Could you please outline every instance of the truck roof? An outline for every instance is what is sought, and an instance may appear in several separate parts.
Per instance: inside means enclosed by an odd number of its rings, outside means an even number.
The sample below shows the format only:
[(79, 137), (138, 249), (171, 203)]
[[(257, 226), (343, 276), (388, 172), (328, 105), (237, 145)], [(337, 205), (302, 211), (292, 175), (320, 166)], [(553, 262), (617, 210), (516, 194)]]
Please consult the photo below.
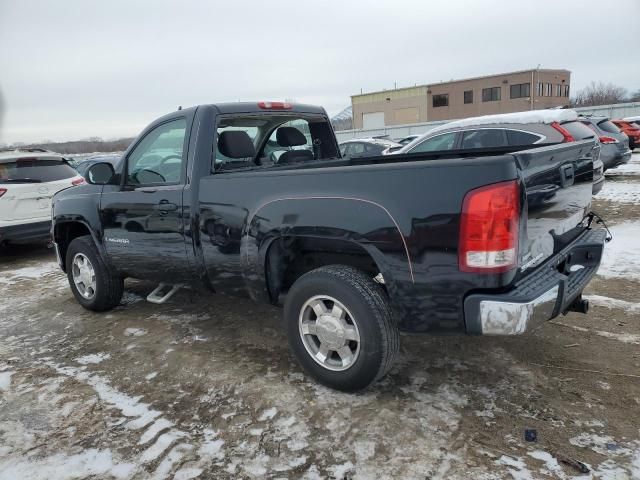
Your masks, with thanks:
[[(314, 105), (282, 102), (257, 101), (255, 102), (230, 102), (198, 105), (180, 110), (184, 112), (192, 111), (200, 107), (213, 107), (221, 114), (254, 113), (274, 112), (285, 113), (302, 113), (321, 114), (326, 115), (326, 111), (323, 107)], [(173, 112), (170, 115), (177, 113)]]

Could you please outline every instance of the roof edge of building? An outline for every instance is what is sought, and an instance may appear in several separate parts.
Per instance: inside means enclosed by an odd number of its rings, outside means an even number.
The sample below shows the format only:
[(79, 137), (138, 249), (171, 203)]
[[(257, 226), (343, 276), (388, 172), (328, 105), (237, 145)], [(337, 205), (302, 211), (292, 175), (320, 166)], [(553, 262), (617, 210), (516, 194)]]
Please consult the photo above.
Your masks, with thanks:
[(438, 86), (446, 84), (459, 83), (497, 77), (502, 77), (508, 75), (513, 75), (538, 71), (539, 72), (551, 73), (556, 72), (571, 73), (571, 71), (567, 69), (545, 69), (541, 68), (539, 69), (534, 68), (530, 69), (508, 72), (488, 75), (464, 78), (465, 79), (455, 79), (439, 82), (435, 82), (392, 89), (386, 89), (351, 95), (352, 98), (377, 94), (388, 92), (394, 92), (412, 89), (416, 88)]

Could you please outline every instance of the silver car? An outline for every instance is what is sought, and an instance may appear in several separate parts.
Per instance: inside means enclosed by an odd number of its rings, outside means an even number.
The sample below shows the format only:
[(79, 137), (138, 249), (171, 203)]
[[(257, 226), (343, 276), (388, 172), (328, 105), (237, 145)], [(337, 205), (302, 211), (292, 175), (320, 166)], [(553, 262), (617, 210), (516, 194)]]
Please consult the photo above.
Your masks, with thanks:
[(476, 150), (490, 154), (492, 149), (514, 148), (535, 145), (541, 146), (587, 139), (596, 140), (596, 145), (592, 152), (594, 172), (593, 194), (600, 191), (604, 182), (604, 165), (599, 159), (600, 146), (597, 139), (598, 135), (582, 123), (575, 110), (561, 109), (551, 109), (476, 117), (451, 122), (438, 126), (402, 148), (389, 153), (396, 154), (423, 152), (432, 152), (445, 157), (454, 151), (463, 150)]
[(606, 117), (599, 116), (583, 116), (578, 119), (598, 135), (601, 145), (600, 158), (604, 165), (604, 169), (614, 168), (629, 161), (633, 152), (629, 149), (629, 138), (615, 125)]

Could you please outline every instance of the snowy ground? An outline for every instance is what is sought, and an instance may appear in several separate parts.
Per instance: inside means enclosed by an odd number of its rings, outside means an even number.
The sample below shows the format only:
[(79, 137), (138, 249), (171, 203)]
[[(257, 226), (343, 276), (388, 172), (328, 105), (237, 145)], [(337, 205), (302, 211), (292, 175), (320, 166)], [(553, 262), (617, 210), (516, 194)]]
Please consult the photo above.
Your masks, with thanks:
[[(340, 394), (319, 386), (305, 376), (288, 352), (278, 309), (219, 296), (206, 297), (186, 290), (162, 307), (141, 300), (154, 286), (130, 281), (122, 306), (107, 314), (90, 314), (76, 304), (49, 250), (13, 247), (0, 258), (0, 479), (302, 478), (534, 479), (640, 478), (640, 213), (640, 155), (636, 154), (631, 165), (607, 173), (606, 187), (594, 202), (594, 208), (608, 220), (615, 241), (608, 245), (601, 270), (587, 291), (593, 309), (588, 316), (572, 314), (554, 320), (532, 335), (512, 339), (403, 337), (400, 361), (384, 380), (360, 395)], [(524, 442), (524, 429), (537, 429), (537, 443)], [(589, 473), (579, 474), (575, 460), (588, 465)]]

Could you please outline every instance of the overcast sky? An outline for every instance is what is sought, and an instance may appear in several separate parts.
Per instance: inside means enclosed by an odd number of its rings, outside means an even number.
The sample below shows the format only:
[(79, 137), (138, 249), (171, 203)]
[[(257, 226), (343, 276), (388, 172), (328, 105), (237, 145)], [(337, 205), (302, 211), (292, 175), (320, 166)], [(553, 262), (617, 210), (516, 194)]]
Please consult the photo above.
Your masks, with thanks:
[(0, 127), (0, 143), (77, 139), (92, 136), (111, 138), (134, 135), (156, 117), (182, 106), (213, 102), (293, 99), (297, 101), (322, 105), (333, 115), (350, 104), (350, 94), (382, 89), (448, 80), (537, 67), (570, 69), (573, 93), (593, 80), (616, 83), (630, 90), (640, 89), (640, 0), (517, 1), (513, 0), (319, 1), (172, 1), (68, 0), (62, 1), (0, 0), (0, 90), (5, 108)]

